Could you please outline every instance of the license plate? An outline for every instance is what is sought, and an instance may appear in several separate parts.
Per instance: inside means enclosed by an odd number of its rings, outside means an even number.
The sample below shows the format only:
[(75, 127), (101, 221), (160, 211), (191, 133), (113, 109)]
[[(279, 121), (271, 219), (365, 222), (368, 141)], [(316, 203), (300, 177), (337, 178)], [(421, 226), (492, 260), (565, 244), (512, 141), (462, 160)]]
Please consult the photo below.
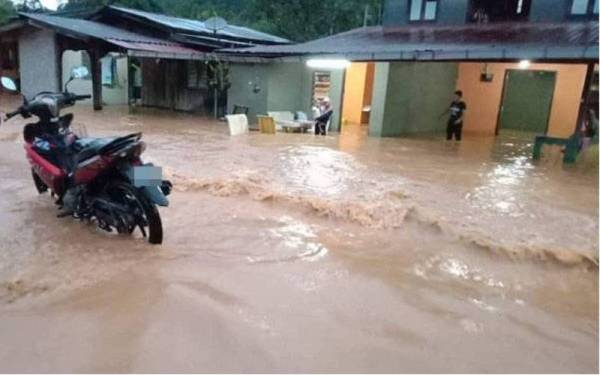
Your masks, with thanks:
[(162, 182), (162, 167), (146, 166), (135, 166), (133, 169), (133, 182), (136, 187), (153, 186), (160, 186)]

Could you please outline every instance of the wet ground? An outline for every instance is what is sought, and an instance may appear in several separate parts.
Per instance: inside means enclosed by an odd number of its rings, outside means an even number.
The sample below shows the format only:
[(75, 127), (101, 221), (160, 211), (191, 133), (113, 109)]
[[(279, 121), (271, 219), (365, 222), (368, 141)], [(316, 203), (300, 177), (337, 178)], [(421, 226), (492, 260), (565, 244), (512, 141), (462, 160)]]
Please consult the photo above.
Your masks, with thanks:
[[(145, 158), (163, 166), (175, 185), (170, 208), (161, 210), (166, 235), (164, 246), (152, 247), (139, 238), (112, 236), (70, 219), (58, 219), (50, 197), (36, 195), (19, 138), (22, 122), (5, 123), (0, 132), (0, 372), (598, 372), (598, 172), (597, 151), (574, 167), (562, 167), (559, 150), (548, 150), (542, 163), (532, 164), (530, 138), (508, 133), (494, 139), (468, 137), (460, 146), (437, 138), (368, 139), (358, 127), (329, 137), (295, 134), (228, 136), (225, 124), (186, 115), (151, 110), (135, 111), (112, 107), (99, 114), (85, 107), (76, 109), (75, 128), (81, 133), (103, 136), (143, 131), (148, 147)], [(12, 109), (4, 99), (0, 109)]]

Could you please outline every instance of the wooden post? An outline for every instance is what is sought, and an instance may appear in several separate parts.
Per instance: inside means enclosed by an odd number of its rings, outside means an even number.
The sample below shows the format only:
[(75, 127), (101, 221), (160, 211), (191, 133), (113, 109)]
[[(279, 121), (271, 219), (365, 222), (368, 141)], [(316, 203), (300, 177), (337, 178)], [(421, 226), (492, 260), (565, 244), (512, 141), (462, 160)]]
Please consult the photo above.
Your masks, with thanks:
[(91, 67), (92, 88), (93, 96), (93, 106), (94, 110), (98, 111), (103, 109), (102, 102), (102, 93), (101, 60), (101, 54), (99, 50), (95, 49), (87, 51), (90, 55)]

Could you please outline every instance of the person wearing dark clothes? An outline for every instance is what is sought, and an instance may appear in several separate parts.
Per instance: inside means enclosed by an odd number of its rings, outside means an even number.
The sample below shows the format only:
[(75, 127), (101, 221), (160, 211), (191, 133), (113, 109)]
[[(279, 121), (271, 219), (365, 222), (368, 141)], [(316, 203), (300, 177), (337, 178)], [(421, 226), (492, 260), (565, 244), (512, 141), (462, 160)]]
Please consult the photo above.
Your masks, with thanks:
[(462, 130), (463, 126), (464, 114), (467, 108), (466, 103), (462, 99), (463, 94), (460, 90), (455, 92), (455, 97), (449, 108), (443, 114), (449, 113), (450, 114), (447, 125), (447, 140), (452, 140), (453, 136), (456, 141), (461, 141), (462, 137)]
[(325, 103), (324, 111), (320, 116), (315, 119), (314, 118), (315, 124), (315, 135), (320, 135), (318, 134), (325, 136), (327, 132), (327, 124), (330, 120), (333, 114), (333, 111), (329, 103)]

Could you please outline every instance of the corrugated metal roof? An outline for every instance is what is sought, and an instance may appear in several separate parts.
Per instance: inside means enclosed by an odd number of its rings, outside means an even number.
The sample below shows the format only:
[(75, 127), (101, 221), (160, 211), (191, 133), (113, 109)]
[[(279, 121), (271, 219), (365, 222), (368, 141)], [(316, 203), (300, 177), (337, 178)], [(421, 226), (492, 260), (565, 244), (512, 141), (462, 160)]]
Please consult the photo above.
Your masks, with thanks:
[[(108, 7), (114, 10), (136, 16), (172, 29), (188, 32), (213, 35), (215, 31), (210, 28), (202, 21), (175, 17), (153, 13), (115, 6)], [(290, 43), (289, 40), (248, 28), (232, 25), (228, 25), (224, 28), (217, 31), (217, 35), (224, 37), (238, 38), (260, 42), (277, 43)]]
[(180, 56), (198, 56), (204, 59), (206, 55), (206, 53), (187, 48), (181, 45), (171, 44), (163, 44), (140, 42), (128, 41), (108, 38), (108, 42), (130, 50), (158, 53), (164, 55), (161, 57), (171, 56), (175, 56), (176, 59)]
[[(67, 18), (35, 13), (19, 13), (23, 18), (34, 25), (42, 27), (50, 27), (60, 33), (77, 38), (93, 38), (102, 40), (119, 47), (127, 50), (130, 56), (190, 60), (204, 60), (209, 58), (207, 49), (193, 49), (176, 42), (150, 37), (97, 22), (87, 20)], [(222, 58), (231, 61), (254, 62), (263, 62), (261, 58), (227, 56)], [(214, 58), (215, 54), (211, 54), (210, 58)]]
[(354, 60), (450, 60), (513, 59), (575, 59), (598, 60), (598, 22), (576, 22), (553, 24), (531, 23), (501, 23), (481, 25), (443, 26), (373, 27), (362, 28), (309, 42), (293, 45), (267, 46), (259, 46), (243, 49), (225, 49), (220, 52), (269, 57), (304, 56), (342, 57)]
[(180, 44), (160, 39), (150, 37), (118, 28), (109, 25), (87, 20), (53, 16), (36, 13), (20, 13), (20, 15), (28, 19), (34, 23), (37, 23), (54, 28), (67, 34), (75, 34), (76, 36), (91, 37), (108, 41), (112, 40), (116, 40), (149, 44), (166, 45), (180, 46)]

